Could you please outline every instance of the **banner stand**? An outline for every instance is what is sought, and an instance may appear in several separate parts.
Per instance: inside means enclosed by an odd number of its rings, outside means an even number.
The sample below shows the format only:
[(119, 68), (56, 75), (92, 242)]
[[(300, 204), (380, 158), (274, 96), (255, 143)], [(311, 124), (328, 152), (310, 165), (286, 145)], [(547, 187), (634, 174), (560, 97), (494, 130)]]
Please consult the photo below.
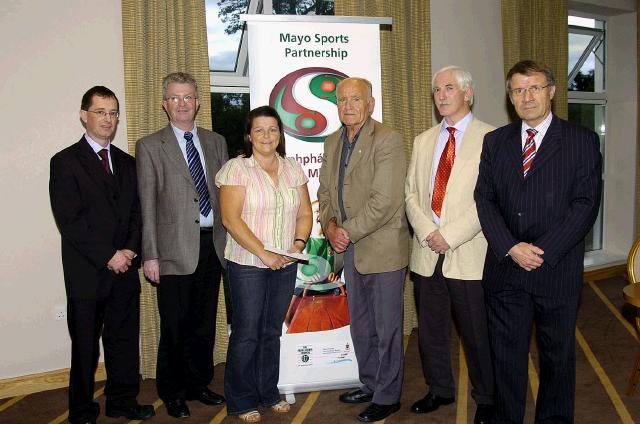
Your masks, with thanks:
[(392, 25), (391, 17), (312, 16), (306, 15), (243, 15), (239, 18), (247, 23), (250, 89), (250, 105), (252, 109), (267, 104), (275, 108), (283, 121), (287, 156), (294, 158), (302, 165), (309, 179), (308, 186), (314, 214), (314, 226), (305, 250), (310, 256), (309, 263), (298, 265), (296, 288), (292, 294), (291, 304), (284, 323), (281, 341), (279, 389), (289, 403), (295, 403), (294, 393), (352, 388), (360, 385), (357, 364), (351, 339), (345, 290), (347, 286), (333, 271), (333, 253), (318, 222), (318, 204), (316, 195), (319, 184), (318, 178), (323, 156), (323, 144), (326, 137), (342, 127), (337, 112), (336, 87), (341, 80), (350, 77), (366, 77), (372, 84), (372, 94), (376, 101), (373, 118), (382, 122), (381, 75), (379, 25)]

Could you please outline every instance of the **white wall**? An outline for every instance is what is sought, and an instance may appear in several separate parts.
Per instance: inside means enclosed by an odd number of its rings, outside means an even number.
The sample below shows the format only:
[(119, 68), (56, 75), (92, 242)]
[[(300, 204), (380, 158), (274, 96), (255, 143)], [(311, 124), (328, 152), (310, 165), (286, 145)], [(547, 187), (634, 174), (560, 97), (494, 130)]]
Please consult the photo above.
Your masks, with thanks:
[[(0, 97), (3, 103), (0, 117), (3, 136), (0, 159), (0, 196), (2, 207), (0, 214), (0, 333), (0, 379), (69, 367), (70, 344), (65, 320), (54, 321), (54, 308), (66, 305), (60, 254), (60, 238), (51, 214), (48, 194), (49, 160), (54, 153), (77, 141), (84, 132), (78, 116), (81, 95), (93, 85), (106, 85), (118, 95), (124, 113), (124, 84), (120, 1), (67, 0), (63, 2), (46, 0), (3, 0), (0, 4), (0, 37), (3, 41), (0, 58)], [(126, 148), (126, 122), (123, 115), (115, 141), (118, 146)]]
[(636, 155), (637, 120), (637, 99), (636, 18), (636, 12), (607, 17), (607, 72), (606, 77), (607, 89), (607, 109), (605, 147), (605, 162), (604, 235), (604, 248), (610, 257), (625, 259), (634, 240), (635, 169)]
[(466, 69), (471, 73), (475, 83), (475, 91), (473, 112), (476, 117), (495, 126), (502, 126), (508, 122), (506, 103), (502, 49), (501, 0), (431, 0), (431, 51), (432, 55), (431, 66), (433, 73), (446, 65), (458, 65)]

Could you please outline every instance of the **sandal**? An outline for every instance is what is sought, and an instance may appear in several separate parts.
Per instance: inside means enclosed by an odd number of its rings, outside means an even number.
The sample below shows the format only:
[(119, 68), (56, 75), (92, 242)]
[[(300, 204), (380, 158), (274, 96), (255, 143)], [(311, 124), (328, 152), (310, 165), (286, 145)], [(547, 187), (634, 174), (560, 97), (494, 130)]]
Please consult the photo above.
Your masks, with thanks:
[(261, 417), (260, 413), (256, 410), (253, 410), (239, 415), (238, 416), (242, 421), (250, 423), (255, 423), (261, 421)]
[(287, 402), (283, 400), (280, 400), (279, 402), (274, 405), (271, 406), (271, 410), (276, 413), (286, 413), (290, 411), (291, 407), (291, 405)]

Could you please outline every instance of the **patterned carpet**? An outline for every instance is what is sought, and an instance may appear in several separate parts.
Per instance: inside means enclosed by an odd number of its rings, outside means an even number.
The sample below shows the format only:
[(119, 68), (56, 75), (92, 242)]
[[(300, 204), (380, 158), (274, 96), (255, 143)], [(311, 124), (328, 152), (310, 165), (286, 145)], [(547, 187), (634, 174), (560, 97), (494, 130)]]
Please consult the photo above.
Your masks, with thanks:
[[(622, 288), (628, 283), (622, 278), (613, 278), (585, 284), (579, 313), (576, 338), (577, 344), (577, 385), (575, 422), (581, 424), (640, 423), (640, 387), (632, 397), (625, 394), (629, 375), (640, 346), (633, 325), (635, 310), (622, 299)], [(419, 362), (416, 331), (406, 339), (405, 374), (401, 410), (387, 419), (386, 423), (472, 423), (475, 410), (475, 405), (469, 394), (470, 389), (464, 359), (457, 336), (453, 337), (453, 364), (458, 380), (457, 402), (429, 414), (419, 416), (409, 412), (410, 405), (427, 393)], [(262, 422), (275, 424), (288, 423), (357, 423), (356, 415), (364, 409), (364, 405), (345, 405), (337, 400), (340, 390), (298, 394), (289, 414), (279, 415), (264, 410)], [(66, 423), (67, 389), (59, 389), (25, 396), (0, 400), (0, 423)], [(209, 407), (190, 401), (191, 418), (182, 422), (199, 423), (240, 423), (236, 417), (227, 417), (224, 407)], [(148, 423), (173, 423), (177, 421), (167, 415), (161, 401), (157, 399), (153, 379), (142, 382), (142, 389), (138, 399), (142, 403), (154, 403), (158, 414)], [(538, 373), (536, 368), (537, 356), (535, 343), (532, 343), (530, 367), (530, 386), (525, 423), (533, 422), (534, 395), (537, 391)], [(224, 373), (224, 364), (216, 366), (216, 376), (211, 386), (214, 391), (222, 393), (222, 377)], [(104, 398), (101, 383), (97, 385), (96, 397), (104, 411)], [(101, 415), (98, 423), (126, 422), (126, 419), (110, 419)]]

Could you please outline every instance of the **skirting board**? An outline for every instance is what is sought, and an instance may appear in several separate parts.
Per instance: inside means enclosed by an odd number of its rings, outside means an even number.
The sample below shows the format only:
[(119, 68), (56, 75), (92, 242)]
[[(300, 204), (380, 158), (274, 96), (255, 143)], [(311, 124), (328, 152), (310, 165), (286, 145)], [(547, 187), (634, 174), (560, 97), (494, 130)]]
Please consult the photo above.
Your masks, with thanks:
[[(0, 399), (17, 396), (26, 395), (33, 393), (67, 387), (69, 383), (69, 368), (57, 370), (41, 373), (0, 380)], [(106, 374), (103, 362), (100, 362), (96, 371), (95, 380), (101, 381), (106, 379)]]

